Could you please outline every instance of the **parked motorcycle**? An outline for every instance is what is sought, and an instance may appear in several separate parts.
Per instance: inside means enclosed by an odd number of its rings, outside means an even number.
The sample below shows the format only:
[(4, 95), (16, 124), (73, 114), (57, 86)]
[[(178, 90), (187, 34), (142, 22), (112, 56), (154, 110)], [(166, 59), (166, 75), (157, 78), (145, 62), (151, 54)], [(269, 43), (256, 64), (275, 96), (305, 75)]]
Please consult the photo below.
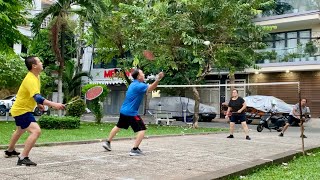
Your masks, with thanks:
[(257, 131), (260, 132), (265, 128), (269, 129), (271, 131), (273, 129), (279, 132), (281, 131), (283, 126), (284, 126), (287, 119), (287, 116), (283, 115), (278, 116), (276, 113), (270, 112), (266, 112), (265, 114), (261, 116), (260, 122), (257, 127)]

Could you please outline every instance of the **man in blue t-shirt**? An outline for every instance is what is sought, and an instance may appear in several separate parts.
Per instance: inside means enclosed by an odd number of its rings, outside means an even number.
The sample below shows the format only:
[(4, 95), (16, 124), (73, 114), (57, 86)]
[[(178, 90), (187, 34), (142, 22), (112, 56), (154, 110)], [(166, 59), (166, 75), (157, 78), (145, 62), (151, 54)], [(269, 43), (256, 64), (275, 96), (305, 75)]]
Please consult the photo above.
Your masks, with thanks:
[(160, 72), (157, 76), (155, 82), (150, 85), (144, 83), (145, 76), (142, 70), (138, 69), (134, 69), (131, 74), (134, 80), (129, 86), (126, 95), (125, 99), (120, 110), (120, 116), (117, 124), (111, 131), (107, 140), (103, 145), (106, 150), (111, 151), (111, 142), (113, 138), (121, 129), (128, 129), (130, 125), (134, 132), (137, 132), (137, 136), (134, 145), (129, 154), (131, 156), (136, 156), (143, 155), (142, 151), (138, 148), (141, 142), (144, 137), (146, 126), (141, 118), (138, 114), (138, 110), (142, 100), (145, 94), (154, 90), (157, 86), (160, 81), (164, 76), (164, 72)]

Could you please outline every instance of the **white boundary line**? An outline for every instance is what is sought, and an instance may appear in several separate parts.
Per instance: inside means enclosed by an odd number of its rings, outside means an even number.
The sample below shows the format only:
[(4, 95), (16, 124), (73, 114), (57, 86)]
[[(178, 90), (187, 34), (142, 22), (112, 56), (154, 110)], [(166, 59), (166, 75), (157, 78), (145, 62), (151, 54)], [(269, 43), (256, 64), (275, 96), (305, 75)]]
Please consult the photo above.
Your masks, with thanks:
[(157, 87), (171, 88), (186, 87), (222, 87), (239, 86), (248, 86), (265, 85), (298, 85), (301, 83), (299, 82), (274, 82), (270, 83), (251, 83), (235, 84), (215, 84), (199, 85), (158, 85)]

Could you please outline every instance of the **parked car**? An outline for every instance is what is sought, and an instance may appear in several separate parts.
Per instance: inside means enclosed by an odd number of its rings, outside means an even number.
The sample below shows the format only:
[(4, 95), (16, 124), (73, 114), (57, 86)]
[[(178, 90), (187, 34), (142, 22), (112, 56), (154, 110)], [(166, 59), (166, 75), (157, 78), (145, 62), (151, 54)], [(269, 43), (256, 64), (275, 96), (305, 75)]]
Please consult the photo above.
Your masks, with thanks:
[[(16, 98), (16, 94), (8, 96), (2, 100), (0, 100), (0, 116), (4, 116), (6, 115), (6, 111), (11, 109), (11, 108), (13, 105)], [(44, 111), (40, 111), (40, 110), (36, 105), (33, 111), (34, 115), (39, 116), (43, 114), (44, 113), (49, 114), (49, 107), (44, 105), (45, 109)]]
[[(149, 113), (154, 114), (158, 111), (165, 112), (169, 112), (171, 113), (173, 118), (177, 120), (184, 120), (184, 115), (183, 110), (186, 110), (187, 119), (189, 120), (193, 117), (194, 113), (194, 109), (195, 101), (192, 99), (185, 97), (155, 97), (150, 100), (149, 105)], [(200, 117), (199, 121), (210, 121), (216, 117), (217, 111), (215, 107), (207, 105), (200, 103), (199, 108), (199, 117)]]

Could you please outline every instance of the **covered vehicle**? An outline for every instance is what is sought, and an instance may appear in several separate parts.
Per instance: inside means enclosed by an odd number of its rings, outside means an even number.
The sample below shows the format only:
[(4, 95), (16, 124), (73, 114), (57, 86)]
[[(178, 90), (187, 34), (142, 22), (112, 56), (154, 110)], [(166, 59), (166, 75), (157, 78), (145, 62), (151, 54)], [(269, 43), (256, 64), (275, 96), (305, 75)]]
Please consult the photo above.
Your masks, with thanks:
[(272, 108), (272, 104), (274, 104), (276, 109), (278, 113), (290, 113), (292, 110), (294, 105), (288, 104), (282, 100), (272, 96), (255, 95), (251, 96), (250, 96), (244, 97), (244, 101), (245, 100), (248, 107), (252, 107), (260, 111), (265, 112), (269, 112)]
[[(172, 115), (172, 117), (178, 120), (183, 120), (184, 114), (184, 110), (186, 110), (186, 114), (189, 120), (192, 116), (193, 118), (194, 111), (195, 101), (192, 99), (185, 97), (155, 97), (150, 100), (149, 105), (149, 113), (154, 114), (159, 111), (164, 112), (170, 112)], [(199, 108), (199, 117), (200, 117), (199, 121), (210, 121), (216, 117), (217, 111), (215, 107), (207, 105), (200, 103)]]

